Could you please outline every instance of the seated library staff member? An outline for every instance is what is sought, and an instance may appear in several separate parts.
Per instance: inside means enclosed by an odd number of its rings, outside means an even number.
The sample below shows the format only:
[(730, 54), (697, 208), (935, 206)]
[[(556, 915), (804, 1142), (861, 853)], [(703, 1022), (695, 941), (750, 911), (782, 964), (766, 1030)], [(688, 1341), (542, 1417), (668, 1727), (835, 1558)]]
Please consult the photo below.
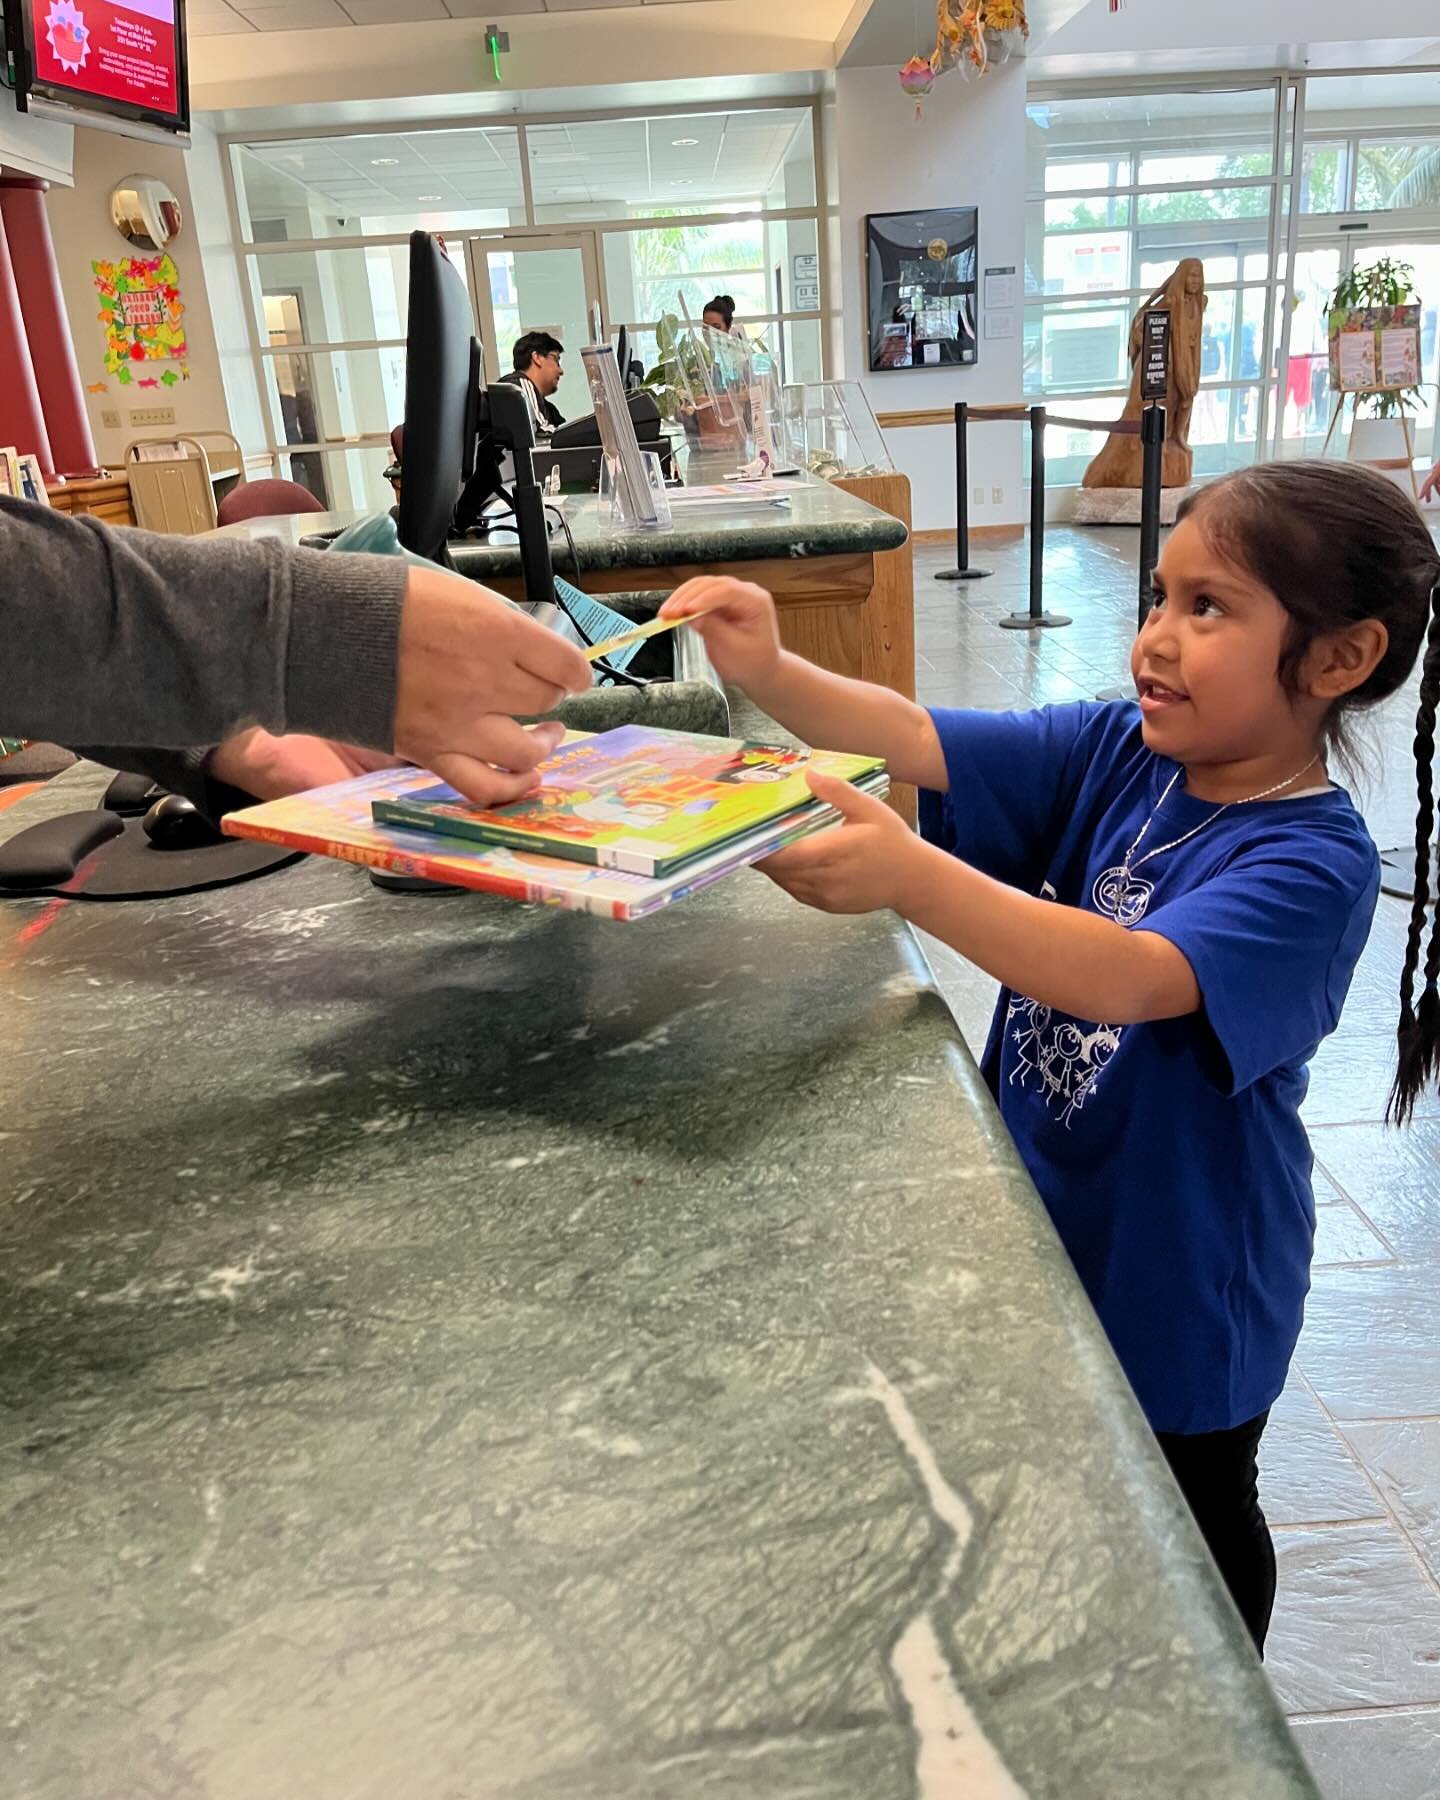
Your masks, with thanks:
[(514, 717), (548, 711), (567, 695), (589, 689), (592, 671), (580, 651), (472, 582), (396, 559), (295, 549), (274, 540), (247, 542), (155, 535), (65, 514), (31, 502), (0, 499), (0, 718), (14, 735), (59, 743), (112, 766), (135, 770), (194, 800), (212, 816), (402, 759), (428, 767), (480, 805), (502, 804), (533, 789), (536, 765), (564, 735), (558, 724), (522, 729)]
[(550, 398), (557, 390), (563, 375), (563, 345), (552, 334), (538, 331), (525, 333), (516, 342), (513, 352), (514, 370), (503, 380), (520, 388), (526, 396), (537, 442), (543, 441), (566, 421)]
[(733, 330), (736, 304), (732, 295), (718, 294), (707, 303), (702, 312), (702, 323), (714, 329), (728, 334)]

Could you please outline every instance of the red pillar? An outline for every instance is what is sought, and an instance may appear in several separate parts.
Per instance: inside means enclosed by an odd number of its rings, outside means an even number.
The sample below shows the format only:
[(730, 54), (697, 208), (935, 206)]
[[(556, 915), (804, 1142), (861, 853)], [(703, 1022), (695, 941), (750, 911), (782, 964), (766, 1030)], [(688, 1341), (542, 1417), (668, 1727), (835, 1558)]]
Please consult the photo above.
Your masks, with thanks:
[(56, 469), (67, 475), (91, 475), (97, 471), (97, 460), (44, 201), (47, 184), (39, 179), (11, 176), (0, 179), (0, 214), (12, 262), (49, 443)]
[(5, 229), (0, 218), (0, 445), (13, 445), (20, 453), (37, 455), (47, 479), (54, 473), (49, 443)]

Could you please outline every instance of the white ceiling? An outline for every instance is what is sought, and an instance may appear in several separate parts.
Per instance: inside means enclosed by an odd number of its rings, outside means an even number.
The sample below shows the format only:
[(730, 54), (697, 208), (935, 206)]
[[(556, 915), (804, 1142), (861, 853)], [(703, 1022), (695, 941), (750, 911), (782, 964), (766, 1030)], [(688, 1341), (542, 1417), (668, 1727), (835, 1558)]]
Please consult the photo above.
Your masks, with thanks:
[(257, 0), (188, 0), (186, 11), (189, 34), (194, 37), (476, 18), (503, 26), (509, 18), (607, 9), (614, 10), (682, 3), (705, 4), (714, 0)]
[[(767, 193), (797, 134), (808, 125), (808, 111), (768, 109), (529, 126), (532, 189), (537, 206), (608, 204), (619, 217), (641, 202), (699, 211)], [(244, 151), (245, 185), (253, 217), (272, 204), (294, 204), (294, 181), (344, 212), (374, 216), (523, 207), (517, 132), (500, 126), (261, 143)], [(289, 181), (266, 180), (269, 171)]]
[[(871, 67), (903, 63), (909, 56), (929, 53), (935, 38), (934, 7), (927, 2), (918, 5), (915, 0), (873, 0), (864, 11), (858, 3), (851, 22), (853, 31), (847, 44), (842, 37), (841, 67)], [(1028, 0), (1029, 48), (1032, 53), (1087, 4), (1103, 4), (1105, 0)], [(1165, 6), (1167, 0), (1136, 0), (1137, 4)]]

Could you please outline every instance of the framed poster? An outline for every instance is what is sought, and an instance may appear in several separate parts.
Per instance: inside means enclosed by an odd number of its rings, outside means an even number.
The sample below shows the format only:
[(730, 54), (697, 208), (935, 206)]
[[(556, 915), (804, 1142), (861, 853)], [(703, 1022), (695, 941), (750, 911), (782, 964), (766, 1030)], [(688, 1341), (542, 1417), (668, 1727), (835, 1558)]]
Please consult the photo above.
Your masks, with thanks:
[(870, 215), (866, 218), (868, 368), (872, 370), (950, 367), (976, 363), (978, 355), (978, 208), (970, 206), (907, 213)]

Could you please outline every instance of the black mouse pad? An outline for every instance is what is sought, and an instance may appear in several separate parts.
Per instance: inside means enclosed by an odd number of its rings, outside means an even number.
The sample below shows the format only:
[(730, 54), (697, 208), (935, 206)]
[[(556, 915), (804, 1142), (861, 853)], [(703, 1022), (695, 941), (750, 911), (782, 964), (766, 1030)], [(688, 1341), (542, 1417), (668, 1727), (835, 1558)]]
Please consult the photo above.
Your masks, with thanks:
[[(61, 896), (78, 900), (105, 901), (143, 900), (199, 892), (248, 880), (302, 860), (302, 852), (233, 838), (190, 849), (159, 850), (150, 843), (138, 818), (121, 822), (115, 814), (91, 811), (45, 821), (20, 832), (0, 847), (0, 897)], [(109, 829), (100, 822), (108, 820), (122, 828), (112, 835), (96, 837)]]

